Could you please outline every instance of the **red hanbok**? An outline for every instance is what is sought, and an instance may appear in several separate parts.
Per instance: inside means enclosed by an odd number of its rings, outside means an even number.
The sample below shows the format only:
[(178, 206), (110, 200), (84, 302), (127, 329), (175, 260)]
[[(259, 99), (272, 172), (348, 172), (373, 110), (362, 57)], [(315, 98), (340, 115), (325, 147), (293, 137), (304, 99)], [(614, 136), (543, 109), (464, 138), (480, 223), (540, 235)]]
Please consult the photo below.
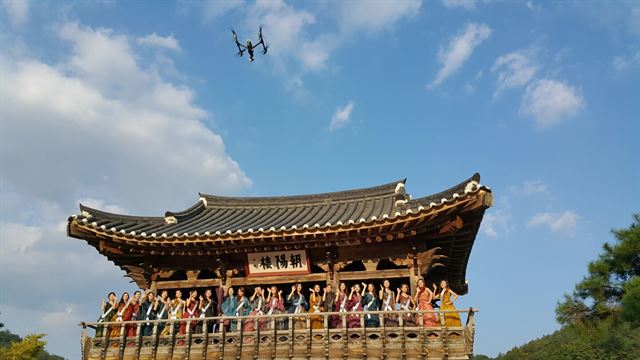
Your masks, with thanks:
[[(354, 293), (351, 298), (352, 299), (347, 300), (346, 307), (347, 307), (347, 311), (351, 312), (360, 311), (364, 311), (361, 302), (361, 295), (357, 293)], [(347, 318), (347, 324), (348, 328), (353, 328), (360, 327), (360, 314), (350, 314)]]
[[(184, 319), (192, 318), (197, 319), (199, 316), (198, 301), (190, 301), (186, 307), (182, 315), (183, 320)], [(180, 325), (180, 331), (179, 329), (180, 334), (187, 334), (187, 326), (188, 322), (181, 322)], [(192, 333), (195, 332), (197, 321), (192, 321), (190, 326), (190, 330)]]
[[(139, 303), (132, 304), (131, 303), (127, 308), (122, 316), (122, 320), (125, 321), (137, 320), (140, 307)], [(137, 332), (137, 324), (126, 324), (125, 329), (127, 337), (135, 337)]]

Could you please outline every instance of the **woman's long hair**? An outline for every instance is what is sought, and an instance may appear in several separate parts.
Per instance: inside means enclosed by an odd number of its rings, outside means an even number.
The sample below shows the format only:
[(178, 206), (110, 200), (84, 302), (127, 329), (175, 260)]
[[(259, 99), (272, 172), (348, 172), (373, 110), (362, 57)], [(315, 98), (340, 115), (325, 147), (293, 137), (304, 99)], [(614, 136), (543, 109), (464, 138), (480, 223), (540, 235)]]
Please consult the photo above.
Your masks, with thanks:
[(128, 292), (124, 292), (121, 297), (118, 303), (117, 307), (120, 308), (120, 307), (125, 305), (126, 304), (126, 300), (125, 302), (124, 298), (126, 294), (129, 301), (130, 296), (129, 296)]

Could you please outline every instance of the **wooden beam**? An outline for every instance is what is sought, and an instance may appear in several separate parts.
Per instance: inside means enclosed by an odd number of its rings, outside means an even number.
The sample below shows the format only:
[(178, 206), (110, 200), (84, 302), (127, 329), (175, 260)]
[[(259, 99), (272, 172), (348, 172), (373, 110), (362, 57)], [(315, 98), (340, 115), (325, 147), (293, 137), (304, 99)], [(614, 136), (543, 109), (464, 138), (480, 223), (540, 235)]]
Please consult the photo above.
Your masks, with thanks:
[(193, 280), (183, 280), (163, 281), (161, 280), (157, 282), (157, 290), (172, 289), (195, 288), (208, 287), (215, 287), (220, 286), (220, 279), (195, 279)]

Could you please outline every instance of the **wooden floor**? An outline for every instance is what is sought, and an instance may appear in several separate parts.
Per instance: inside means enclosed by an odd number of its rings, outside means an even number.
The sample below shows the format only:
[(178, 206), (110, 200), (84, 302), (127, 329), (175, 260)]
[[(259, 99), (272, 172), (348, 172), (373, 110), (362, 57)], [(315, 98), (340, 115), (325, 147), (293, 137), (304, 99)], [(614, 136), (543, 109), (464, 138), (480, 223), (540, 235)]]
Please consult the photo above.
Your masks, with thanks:
[(104, 338), (85, 337), (83, 347), (84, 358), (93, 360), (104, 359), (109, 360), (122, 359), (126, 360), (137, 359), (151, 360), (216, 359), (335, 359), (469, 359), (472, 353), (473, 343), (472, 329), (466, 326), (453, 328), (387, 328), (383, 331), (379, 328), (360, 328), (344, 330), (338, 329), (301, 330), (297, 328), (291, 337), (291, 330), (279, 330), (275, 336), (273, 330), (240, 334), (239, 333), (178, 335), (174, 339), (170, 336), (156, 338), (152, 336), (129, 339), (125, 339), (126, 346), (121, 346), (121, 338), (109, 339), (107, 345)]

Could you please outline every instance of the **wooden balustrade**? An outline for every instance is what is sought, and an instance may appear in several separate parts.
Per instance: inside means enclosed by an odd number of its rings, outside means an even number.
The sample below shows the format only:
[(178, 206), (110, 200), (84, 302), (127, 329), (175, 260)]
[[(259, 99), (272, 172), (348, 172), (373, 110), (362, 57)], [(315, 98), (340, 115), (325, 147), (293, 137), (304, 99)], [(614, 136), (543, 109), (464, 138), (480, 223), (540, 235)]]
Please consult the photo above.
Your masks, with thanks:
[[(331, 312), (212, 317), (169, 320), (153, 320), (110, 322), (83, 322), (81, 350), (83, 360), (102, 359), (106, 360), (121, 359), (167, 360), (184, 359), (255, 359), (332, 359), (338, 357), (372, 359), (416, 358), (425, 359), (468, 359), (472, 357), (476, 309), (461, 310), (403, 311)], [(445, 327), (443, 313), (468, 313), (466, 322), (460, 327)], [(426, 328), (422, 314), (433, 313), (440, 316), (440, 325)], [(367, 314), (380, 317), (380, 327), (366, 327), (365, 318)], [(95, 328), (102, 325), (104, 336), (92, 339), (87, 333), (87, 328)], [(311, 316), (322, 316), (324, 328), (320, 329), (311, 329)], [(347, 328), (347, 316), (358, 315), (360, 327)], [(127, 337), (124, 325), (135, 325), (138, 333), (135, 338)], [(229, 332), (222, 325), (224, 320), (237, 322), (237, 331)], [(338, 328), (329, 328), (332, 316), (340, 316), (342, 326)], [(408, 314), (416, 318), (416, 326), (408, 326), (403, 319)], [(277, 318), (285, 318), (289, 329), (277, 329)], [(120, 335), (114, 338), (109, 335), (111, 326), (120, 326)], [(389, 326), (385, 320), (389, 315), (397, 318), (397, 326)], [(254, 331), (245, 331), (243, 325), (248, 320), (253, 320)], [(160, 335), (161, 325), (170, 326), (168, 336)], [(186, 322), (186, 334), (178, 334), (179, 323)], [(148, 336), (142, 334), (143, 326), (152, 326), (152, 334)], [(215, 332), (207, 332), (207, 323), (215, 324)], [(304, 329), (295, 326), (301, 323), (305, 325)]]

